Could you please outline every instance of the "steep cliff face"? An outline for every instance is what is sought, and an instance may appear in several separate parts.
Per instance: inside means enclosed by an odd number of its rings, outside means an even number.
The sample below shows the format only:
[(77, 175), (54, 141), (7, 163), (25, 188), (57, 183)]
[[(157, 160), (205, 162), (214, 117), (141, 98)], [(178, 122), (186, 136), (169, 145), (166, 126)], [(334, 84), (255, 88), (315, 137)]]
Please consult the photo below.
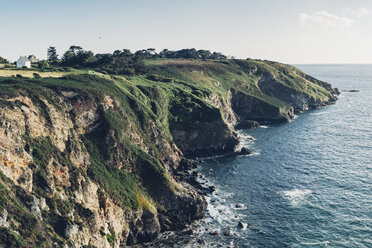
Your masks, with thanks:
[(192, 94), (176, 91), (177, 100), (173, 102), (170, 111), (171, 116), (170, 123), (170, 129), (174, 140), (177, 145), (183, 152), (186, 157), (195, 157), (210, 156), (220, 154), (225, 154), (233, 151), (239, 141), (232, 135), (232, 127), (235, 120), (235, 115), (228, 104), (222, 99), (212, 94), (206, 97), (207, 102), (199, 98)]
[(311, 82), (305, 87), (301, 89), (292, 88), (285, 84), (280, 83), (275, 77), (275, 76), (270, 74), (264, 76), (259, 80), (257, 85), (262, 92), (267, 95), (277, 98), (293, 107), (295, 111), (300, 111), (312, 109), (318, 107), (327, 105), (332, 103), (336, 101), (336, 96), (332, 92), (326, 91), (320, 86)]
[(272, 105), (256, 97), (240, 92), (234, 92), (233, 96), (231, 101), (233, 109), (238, 116), (240, 120), (254, 120), (260, 122), (266, 122), (277, 123), (284, 122), (288, 121), (292, 119), (294, 115), (292, 108), (280, 108), (282, 107)]
[[(177, 166), (182, 154), (168, 135), (164, 134), (155, 123), (160, 120), (149, 119), (140, 124), (136, 123), (137, 114), (144, 115), (144, 110), (138, 102), (131, 102), (131, 108), (135, 110), (131, 118), (123, 112), (121, 105), (129, 103), (117, 96), (111, 96), (100, 92), (83, 91), (74, 87), (57, 87), (52, 90), (39, 85), (34, 81), (4, 81), (0, 82), (15, 89), (11, 96), (2, 94), (0, 113), (1, 118), (0, 129), (0, 172), (2, 176), (1, 185), (8, 194), (15, 194), (7, 199), (1, 199), (0, 211), (5, 211), (2, 226), (6, 227), (8, 234), (6, 239), (18, 234), (23, 238), (16, 242), (38, 247), (87, 246), (108, 247), (152, 241), (161, 230), (172, 230), (181, 228), (195, 219), (203, 217), (206, 205), (205, 201), (192, 187), (176, 182), (167, 170)], [(29, 230), (23, 230), (24, 221), (39, 224), (35, 228), (31, 225)], [(106, 91), (112, 93), (113, 82), (101, 82), (110, 84)], [(19, 220), (18, 215), (27, 215), (31, 219)], [(41, 229), (44, 233), (44, 239), (37, 236)], [(24, 89), (26, 85), (35, 89)]]
[(28, 79), (0, 78), (0, 243), (13, 247), (116, 247), (152, 241), (161, 231), (181, 229), (194, 220), (205, 216), (206, 202), (199, 192), (177, 176), (179, 171), (185, 169), (186, 159), (232, 153), (239, 143), (234, 133), (234, 125), (241, 120), (255, 120), (261, 122), (281, 122), (290, 120), (295, 110), (302, 110), (332, 103), (337, 92), (327, 84), (312, 78), (291, 67), (271, 62), (230, 60), (222, 61), (158, 60), (148, 65), (148, 75), (135, 76), (126, 78), (118, 76), (69, 75), (59, 79)]

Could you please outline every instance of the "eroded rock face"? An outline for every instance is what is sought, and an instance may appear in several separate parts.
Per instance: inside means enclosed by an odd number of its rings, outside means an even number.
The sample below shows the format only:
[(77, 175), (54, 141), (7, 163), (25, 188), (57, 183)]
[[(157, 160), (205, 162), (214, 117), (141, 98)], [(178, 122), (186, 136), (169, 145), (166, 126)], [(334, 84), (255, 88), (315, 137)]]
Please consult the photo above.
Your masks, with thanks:
[(284, 113), (283, 114), (279, 108), (269, 104), (255, 97), (245, 94), (241, 92), (233, 91), (232, 101), (231, 105), (235, 113), (239, 116), (240, 120), (254, 120), (260, 122), (271, 122), (273, 123), (286, 122), (293, 118), (294, 114), (292, 109)]
[(222, 114), (218, 115), (214, 115), (213, 119), (202, 120), (196, 119), (186, 124), (182, 123), (176, 123), (171, 126), (171, 132), (173, 139), (177, 146), (187, 158), (205, 157), (230, 153), (234, 151), (239, 142), (233, 133), (234, 127), (237, 121), (237, 116), (231, 107), (232, 92), (228, 91), (228, 95), (226, 99), (214, 93), (211, 94), (204, 100), (215, 108)]
[(209, 103), (216, 108), (220, 109), (223, 116), (225, 122), (229, 127), (230, 129), (234, 129), (233, 128), (236, 123), (238, 119), (237, 115), (236, 114), (231, 107), (232, 92), (229, 89), (228, 94), (226, 99), (225, 99), (219, 96), (215, 93), (213, 93), (205, 100)]
[(275, 97), (292, 106), (295, 111), (302, 111), (312, 109), (317, 107), (324, 106), (336, 101), (336, 97), (331, 94), (325, 95), (323, 100), (318, 99), (314, 96), (311, 96), (300, 91), (286, 86), (279, 82), (272, 75), (263, 76), (259, 81), (257, 85), (263, 93), (270, 96)]
[[(108, 110), (117, 108), (120, 104), (110, 96), (105, 96), (101, 103), (78, 92), (63, 91), (50, 96), (55, 100), (53, 104), (45, 98), (40, 98), (36, 104), (26, 93), (13, 98), (0, 98), (0, 171), (19, 189), (17, 195), (19, 200), (31, 214), (35, 216), (38, 221), (48, 223), (52, 218), (56, 218), (58, 224), (52, 227), (61, 238), (63, 243), (62, 247), (80, 247), (92, 245), (98, 247), (118, 247), (122, 245), (148, 242), (156, 238), (161, 230), (169, 230), (183, 227), (194, 219), (203, 217), (207, 206), (205, 201), (193, 188), (184, 186), (172, 180), (178, 190), (171, 190), (156, 200), (165, 206), (160, 214), (155, 207), (151, 205), (151, 211), (143, 207), (136, 210), (125, 208), (115, 201), (105, 189), (95, 181), (79, 172), (86, 172), (91, 164), (90, 155), (81, 137), (100, 126), (102, 118), (99, 107)], [(156, 154), (167, 169), (176, 168), (182, 157), (182, 152), (178, 147), (161, 133), (154, 122), (148, 121), (147, 128), (152, 135), (151, 139), (158, 149)], [(130, 164), (131, 160), (110, 137), (114, 133), (108, 133), (107, 139), (115, 156), (107, 162), (116, 168), (131, 171)], [(56, 149), (45, 163), (41, 174), (40, 161), (34, 161), (35, 152), (31, 144), (34, 140), (47, 141)], [(121, 135), (125, 136), (134, 144), (140, 146), (143, 151), (151, 155), (155, 155), (155, 151), (145, 145), (142, 137), (132, 123), (128, 123), (128, 127)], [(0, 226), (7, 227), (16, 232), (20, 225), (15, 219), (3, 210), (0, 216)], [(67, 161), (57, 158), (67, 154), (71, 164)], [(40, 196), (38, 188), (44, 190), (47, 194)], [(37, 154), (42, 160), (43, 154)], [(42, 153), (52, 151), (37, 151)], [(57, 201), (57, 205), (52, 204)], [(66, 206), (70, 206), (67, 211)]]
[[(26, 143), (22, 138), (22, 134), (24, 134), (28, 128), (27, 124), (29, 123), (24, 114), (22, 109), (12, 104), (15, 99), (7, 99), (0, 109), (0, 170), (9, 178), (31, 191), (32, 189), (32, 171), (27, 167), (32, 161), (32, 157), (24, 148)], [(29, 99), (25, 98), (25, 102), (29, 102)]]
[(189, 190), (188, 192), (186, 191), (183, 193), (177, 194), (170, 198), (164, 197), (159, 201), (165, 204), (170, 207), (168, 209), (160, 210), (159, 214), (160, 216), (160, 223), (162, 231), (175, 230), (179, 230), (185, 228), (185, 223), (191, 223), (195, 219), (199, 219), (204, 217), (207, 206), (205, 199), (199, 194), (194, 191), (190, 186), (185, 185), (185, 188)]
[(8, 212), (4, 209), (3, 209), (1, 214), (0, 212), (0, 227), (9, 227), (9, 224), (7, 220), (8, 216)]
[(255, 121), (251, 120), (244, 120), (240, 122), (235, 125), (235, 129), (237, 130), (244, 129), (251, 129), (259, 127), (259, 123)]
[(233, 135), (231, 129), (221, 120), (210, 122), (202, 122), (196, 121), (192, 124), (194, 129), (190, 129), (181, 125), (174, 127), (171, 132), (175, 142), (179, 148), (183, 151), (184, 155), (191, 158), (196, 157), (200, 157), (211, 156), (221, 154), (225, 154), (233, 151), (239, 142)]

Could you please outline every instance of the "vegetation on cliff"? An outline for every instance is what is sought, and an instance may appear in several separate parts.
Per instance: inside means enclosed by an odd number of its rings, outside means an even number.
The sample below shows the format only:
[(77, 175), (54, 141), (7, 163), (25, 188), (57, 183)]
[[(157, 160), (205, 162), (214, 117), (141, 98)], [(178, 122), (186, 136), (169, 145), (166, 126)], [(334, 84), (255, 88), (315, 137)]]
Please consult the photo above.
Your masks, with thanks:
[(217, 60), (158, 58), (148, 57), (142, 62), (145, 69), (141, 74), (127, 76), (98, 73), (83, 74), (87, 71), (74, 70), (59, 78), (0, 78), (0, 172), (0, 221), (1, 227), (0, 243), (13, 247), (47, 247), (67, 245), (106, 247), (150, 241), (162, 230), (179, 229), (196, 218), (202, 217), (205, 210), (205, 201), (194, 189), (183, 182), (175, 180), (174, 176), (185, 158), (228, 153), (233, 152), (238, 142), (232, 130), (237, 121), (254, 120), (261, 122), (279, 122), (291, 120), (294, 110), (305, 110), (334, 102), (336, 91), (328, 84), (312, 78), (294, 67), (269, 61), (225, 59), (219, 56)]

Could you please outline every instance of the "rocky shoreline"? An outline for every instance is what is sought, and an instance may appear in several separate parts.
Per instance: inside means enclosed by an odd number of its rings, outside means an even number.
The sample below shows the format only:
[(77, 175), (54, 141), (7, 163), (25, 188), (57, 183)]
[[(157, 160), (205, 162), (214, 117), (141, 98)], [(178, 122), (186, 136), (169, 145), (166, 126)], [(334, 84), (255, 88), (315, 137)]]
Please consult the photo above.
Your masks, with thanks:
[[(220, 159), (226, 157), (230, 157), (242, 155), (249, 155), (254, 152), (242, 146), (241, 150), (236, 151), (222, 155), (211, 156), (207, 157), (191, 159), (183, 159), (180, 164), (180, 166), (174, 175), (178, 180), (185, 182), (197, 189), (198, 193), (204, 197), (212, 195), (216, 191), (216, 187), (208, 182), (208, 184), (204, 183), (205, 179), (203, 175), (198, 171), (198, 167), (202, 166), (203, 163), (210, 160)], [(177, 232), (177, 236), (174, 232), (167, 234), (160, 235), (159, 238), (149, 243), (142, 244), (142, 246), (133, 246), (136, 247), (174, 247), (178, 245), (177, 247), (181, 247), (184, 245), (190, 245), (191, 241), (187, 238), (194, 234), (198, 227), (194, 227), (191, 223), (183, 229)], [(259, 127), (260, 123), (250, 120), (246, 121), (243, 121), (234, 126), (234, 130), (242, 130), (253, 129)], [(232, 232), (231, 231), (232, 227), (227, 227), (222, 233), (215, 230), (204, 229), (210, 236), (231, 236)], [(249, 224), (237, 220), (235, 229), (242, 230), (246, 230)], [(195, 244), (201, 247), (207, 244), (203, 238), (198, 238)], [(243, 208), (243, 204), (235, 203), (235, 209)], [(323, 107), (334, 104), (334, 102), (315, 107), (312, 109)], [(248, 137), (247, 140), (254, 140), (254, 137)], [(213, 204), (216, 200), (212, 200), (209, 204)], [(236, 132), (234, 135), (240, 140)], [(266, 122), (263, 124), (271, 124)]]

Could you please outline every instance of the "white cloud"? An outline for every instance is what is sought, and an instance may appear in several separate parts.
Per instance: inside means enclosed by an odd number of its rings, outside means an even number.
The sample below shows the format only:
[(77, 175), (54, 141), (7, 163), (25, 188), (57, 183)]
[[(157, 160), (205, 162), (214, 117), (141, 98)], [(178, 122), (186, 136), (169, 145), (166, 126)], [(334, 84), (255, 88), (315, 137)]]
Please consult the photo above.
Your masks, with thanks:
[(367, 16), (371, 14), (372, 12), (370, 9), (362, 8), (358, 9), (360, 10), (354, 11), (356, 10), (351, 10), (350, 12), (354, 17), (358, 18), (362, 18)]
[(354, 18), (362, 18), (370, 15), (371, 13), (372, 15), (372, 10), (364, 8), (359, 8), (358, 10), (348, 9), (344, 10), (345, 15), (348, 15), (353, 17)]
[(333, 14), (327, 13), (329, 12), (322, 10), (324, 11), (319, 11), (312, 14), (305, 13), (301, 13), (300, 16), (300, 21), (303, 26), (317, 27), (332, 28), (345, 28), (349, 27), (354, 23), (354, 19), (350, 18), (346, 16), (340, 16)]
[(337, 28), (346, 28), (352, 26), (357, 19), (363, 18), (372, 14), (372, 10), (364, 8), (360, 8), (356, 10), (350, 9), (344, 10), (342, 15), (331, 14), (324, 10), (316, 12), (311, 14), (305, 13), (300, 13), (300, 19), (301, 25), (309, 27)]

